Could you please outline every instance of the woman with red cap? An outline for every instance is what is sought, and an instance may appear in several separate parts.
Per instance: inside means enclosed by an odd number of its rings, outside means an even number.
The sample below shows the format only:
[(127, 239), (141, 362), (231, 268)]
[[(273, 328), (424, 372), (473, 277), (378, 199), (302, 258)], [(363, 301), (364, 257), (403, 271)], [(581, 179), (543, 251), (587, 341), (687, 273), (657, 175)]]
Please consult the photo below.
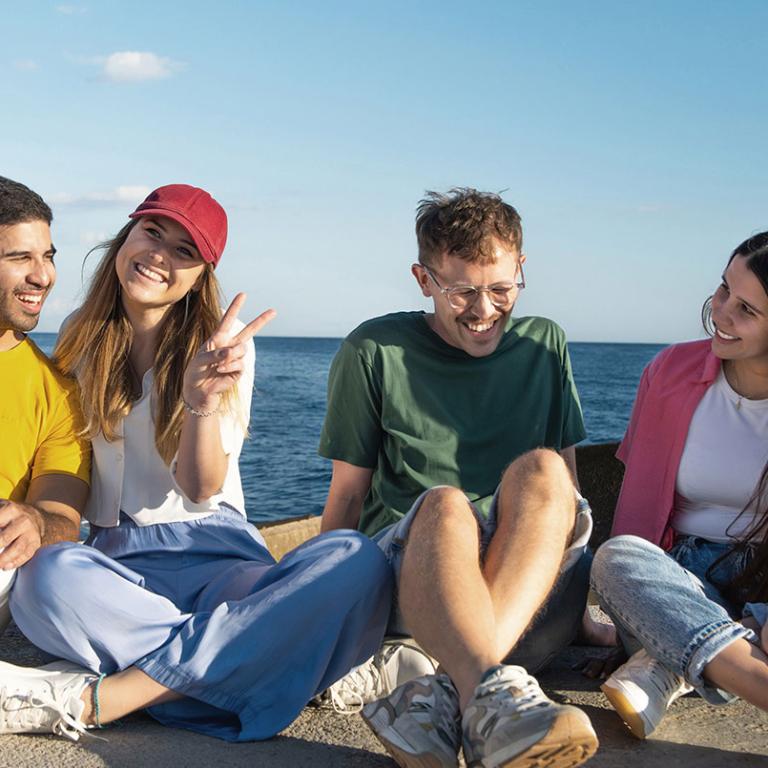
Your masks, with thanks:
[(275, 564), (257, 530), (247, 522), (237, 462), (250, 415), (254, 354), (252, 338), (275, 314), (270, 309), (245, 326), (235, 318), (246, 296), (239, 294), (222, 316), (215, 270), (226, 243), (227, 221), (223, 208), (204, 190), (179, 184), (157, 188), (130, 216), (130, 220), (106, 246), (82, 306), (63, 327), (54, 355), (60, 370), (77, 377), (94, 456), (91, 495), (86, 514), (92, 528), (86, 546), (68, 543), (45, 548), (19, 572), (10, 603), (16, 624), (35, 645), (66, 661), (31, 670), (0, 663), (4, 706), (0, 714), (0, 733), (47, 731), (77, 739), (86, 728), (98, 727), (143, 707), (158, 721), (234, 741), (269, 738), (291, 723), (308, 700), (370, 656), (380, 645), (391, 603), (391, 576), (383, 555), (367, 538), (352, 531), (330, 533), (308, 542)]

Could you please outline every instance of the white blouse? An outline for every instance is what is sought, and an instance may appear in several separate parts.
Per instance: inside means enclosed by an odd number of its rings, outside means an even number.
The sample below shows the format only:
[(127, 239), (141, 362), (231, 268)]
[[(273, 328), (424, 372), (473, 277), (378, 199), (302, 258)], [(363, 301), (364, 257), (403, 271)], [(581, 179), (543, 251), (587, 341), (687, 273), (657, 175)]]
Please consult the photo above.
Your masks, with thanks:
[[(219, 492), (205, 501), (197, 503), (191, 501), (175, 481), (176, 458), (168, 468), (156, 449), (152, 412), (153, 370), (147, 371), (142, 380), (142, 395), (120, 426), (121, 437), (109, 443), (100, 433), (92, 442), (93, 452), (90, 495), (85, 514), (90, 523), (103, 527), (113, 527), (119, 524), (120, 510), (141, 526), (203, 518), (215, 512), (223, 502), (238, 510), (245, 518), (245, 507), (238, 462), (249, 419), (254, 378), (255, 349), (252, 341), (247, 344), (244, 370), (237, 387), (237, 395), (233, 404), (235, 413), (220, 414), (221, 442), (228, 459), (228, 467), (224, 482)], [(235, 329), (235, 333), (244, 326), (241, 322)]]

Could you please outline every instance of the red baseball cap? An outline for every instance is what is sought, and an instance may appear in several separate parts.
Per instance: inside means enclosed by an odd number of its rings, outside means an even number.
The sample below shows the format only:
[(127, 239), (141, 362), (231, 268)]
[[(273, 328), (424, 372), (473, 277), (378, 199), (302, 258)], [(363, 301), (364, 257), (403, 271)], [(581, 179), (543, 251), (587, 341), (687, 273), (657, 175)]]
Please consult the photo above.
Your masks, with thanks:
[(219, 262), (226, 244), (227, 234), (227, 216), (220, 204), (205, 190), (185, 184), (172, 184), (155, 189), (128, 217), (134, 219), (150, 215), (162, 216), (172, 219), (185, 228), (204, 260), (216, 266)]

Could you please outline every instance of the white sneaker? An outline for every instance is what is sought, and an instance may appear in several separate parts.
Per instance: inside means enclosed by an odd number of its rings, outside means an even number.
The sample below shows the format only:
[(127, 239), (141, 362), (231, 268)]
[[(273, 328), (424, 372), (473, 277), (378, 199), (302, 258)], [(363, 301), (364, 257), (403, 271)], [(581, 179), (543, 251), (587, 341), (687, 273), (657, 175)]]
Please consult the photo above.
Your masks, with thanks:
[(378, 652), (367, 661), (351, 670), (346, 676), (328, 688), (325, 698), (329, 699), (334, 710), (342, 714), (350, 714), (358, 712), (367, 704), (387, 695), (406, 682), (427, 674), (435, 674), (437, 663), (410, 638), (393, 640), (386, 640)]
[(597, 750), (598, 740), (586, 713), (574, 706), (555, 703), (545, 695), (534, 678), (521, 667), (512, 665), (499, 665), (489, 670), (476, 688), (464, 712), (462, 720), (464, 758), (468, 768), (572, 768), (586, 762)]
[(80, 698), (84, 689), (98, 678), (93, 673), (67, 662), (58, 662), (37, 668), (20, 667), (0, 661), (0, 734), (45, 732), (52, 733), (77, 741), (87, 728), (81, 718), (86, 705)]
[(660, 723), (669, 706), (679, 697), (693, 690), (683, 679), (651, 656), (643, 649), (634, 654), (627, 662), (616, 670), (600, 687), (611, 704), (624, 721), (634, 736), (640, 739), (646, 739)]

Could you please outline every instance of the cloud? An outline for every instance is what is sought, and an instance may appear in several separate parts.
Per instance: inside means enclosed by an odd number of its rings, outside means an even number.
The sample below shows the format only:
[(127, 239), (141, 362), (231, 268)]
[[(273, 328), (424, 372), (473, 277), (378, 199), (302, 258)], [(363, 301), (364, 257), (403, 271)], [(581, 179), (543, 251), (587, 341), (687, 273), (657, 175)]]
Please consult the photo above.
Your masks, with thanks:
[(184, 67), (183, 63), (174, 61), (167, 57), (163, 57), (151, 52), (131, 51), (119, 51), (104, 57), (96, 58), (93, 62), (101, 65), (103, 77), (113, 82), (136, 82), (163, 79), (170, 77)]
[(36, 71), (39, 67), (38, 63), (34, 60), (30, 59), (18, 59), (13, 62), (14, 69), (21, 71)]
[(80, 244), (90, 247), (97, 245), (109, 239), (109, 234), (105, 232), (91, 231), (81, 231), (79, 238)]
[(114, 205), (124, 205), (135, 206), (149, 194), (152, 188), (142, 185), (120, 185), (109, 191), (88, 193), (77, 195), (66, 193), (55, 194), (45, 198), (54, 205), (65, 206), (106, 207)]
[(80, 15), (86, 13), (87, 9), (83, 6), (74, 5), (70, 4), (62, 4), (55, 7), (56, 12), (63, 15)]

